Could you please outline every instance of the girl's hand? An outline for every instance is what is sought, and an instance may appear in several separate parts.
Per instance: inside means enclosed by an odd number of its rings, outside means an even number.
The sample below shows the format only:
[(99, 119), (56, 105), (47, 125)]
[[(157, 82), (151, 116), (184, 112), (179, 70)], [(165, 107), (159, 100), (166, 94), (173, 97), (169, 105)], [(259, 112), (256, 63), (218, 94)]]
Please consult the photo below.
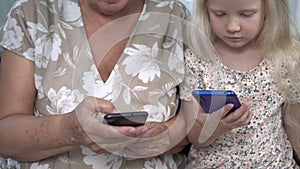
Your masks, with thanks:
[(122, 149), (135, 141), (133, 137), (138, 134), (143, 133), (146, 128), (145, 126), (139, 127), (126, 127), (128, 126), (121, 127), (111, 126), (103, 123), (103, 114), (116, 113), (117, 111), (111, 102), (105, 100), (92, 97), (86, 97), (83, 102), (79, 104), (77, 108), (70, 114), (70, 118), (67, 118), (68, 124), (65, 132), (67, 137), (68, 136), (74, 144), (85, 145), (93, 151), (97, 153), (112, 152), (121, 151)]
[(210, 114), (206, 113), (194, 98), (192, 97), (190, 102), (183, 102), (183, 108), (185, 112), (187, 121), (186, 123), (189, 124), (188, 128), (188, 138), (190, 142), (197, 146), (201, 147), (205, 147), (214, 142), (217, 137), (235, 128), (243, 126), (249, 124), (252, 116), (252, 112), (251, 112), (249, 103), (243, 103), (241, 107), (232, 113), (228, 114), (233, 105), (229, 104), (225, 106), (217, 111)]

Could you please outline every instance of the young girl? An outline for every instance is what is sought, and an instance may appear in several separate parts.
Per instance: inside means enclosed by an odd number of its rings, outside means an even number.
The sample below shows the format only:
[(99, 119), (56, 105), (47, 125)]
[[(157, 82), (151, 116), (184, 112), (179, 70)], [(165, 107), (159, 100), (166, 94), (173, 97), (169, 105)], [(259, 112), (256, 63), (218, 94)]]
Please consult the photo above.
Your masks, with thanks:
[[(186, 114), (188, 127), (188, 138), (193, 145), (189, 154), (189, 165), (185, 168), (299, 168), (293, 158), (293, 148), (298, 156), (300, 155), (299, 146), (299, 136), (300, 92), (299, 74), (300, 58), (300, 44), (294, 28), (290, 24), (288, 4), (288, 0), (197, 0), (195, 5), (194, 18), (191, 23), (198, 28), (189, 30), (192, 43), (186, 53), (186, 79), (182, 86), (183, 108)], [(221, 109), (210, 114), (205, 113), (190, 93), (196, 89), (226, 89), (235, 91), (242, 104), (240, 108), (229, 114), (232, 104), (228, 104)], [(207, 45), (205, 41), (196, 41), (203, 32), (212, 43), (217, 57), (208, 57), (197, 51), (202, 44)], [(285, 115), (290, 118), (284, 120)], [(297, 116), (298, 119), (292, 118)]]

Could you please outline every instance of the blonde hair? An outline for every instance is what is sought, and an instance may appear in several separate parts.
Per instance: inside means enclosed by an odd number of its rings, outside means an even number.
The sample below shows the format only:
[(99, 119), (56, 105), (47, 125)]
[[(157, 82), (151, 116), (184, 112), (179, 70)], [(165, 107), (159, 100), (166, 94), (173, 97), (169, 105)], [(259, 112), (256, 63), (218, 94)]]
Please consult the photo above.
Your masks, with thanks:
[[(288, 0), (263, 0), (265, 7), (265, 18), (264, 25), (257, 39), (257, 42), (266, 56), (270, 57), (274, 65), (274, 78), (283, 94), (285, 95), (288, 101), (292, 103), (299, 102), (300, 90), (300, 48), (299, 35), (295, 26), (291, 21), (289, 5), (288, 4)], [(197, 36), (199, 32), (203, 33), (213, 44), (215, 36), (210, 25), (208, 10), (207, 8), (208, 0), (195, 0), (194, 9), (191, 21), (193, 27), (189, 27), (188, 36), (190, 44), (193, 48), (200, 44), (204, 44), (199, 40), (204, 39)]]

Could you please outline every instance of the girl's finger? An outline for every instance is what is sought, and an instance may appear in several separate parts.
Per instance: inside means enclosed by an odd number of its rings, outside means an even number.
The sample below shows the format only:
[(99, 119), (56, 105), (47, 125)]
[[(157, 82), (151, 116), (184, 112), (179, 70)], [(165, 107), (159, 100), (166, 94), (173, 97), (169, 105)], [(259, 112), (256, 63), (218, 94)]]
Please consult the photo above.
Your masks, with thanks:
[(236, 121), (237, 121), (244, 115), (248, 108), (249, 107), (245, 104), (242, 104), (240, 108), (230, 114), (226, 117), (224, 118), (224, 122), (229, 123), (236, 123)]

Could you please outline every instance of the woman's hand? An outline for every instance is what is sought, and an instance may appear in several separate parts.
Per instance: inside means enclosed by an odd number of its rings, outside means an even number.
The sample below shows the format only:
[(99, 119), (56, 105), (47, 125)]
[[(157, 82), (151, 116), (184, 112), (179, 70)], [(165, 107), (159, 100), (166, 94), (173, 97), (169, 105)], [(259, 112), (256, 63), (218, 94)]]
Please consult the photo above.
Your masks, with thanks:
[(164, 123), (148, 122), (144, 125), (147, 127), (147, 131), (136, 136), (137, 138), (135, 142), (127, 146), (122, 152), (124, 156), (135, 158), (145, 158), (158, 155), (163, 153), (164, 152), (169, 148), (170, 144), (170, 140), (168, 128)]
[(217, 137), (235, 128), (243, 126), (249, 124), (252, 117), (252, 113), (250, 109), (250, 103), (243, 103), (241, 107), (232, 113), (228, 114), (233, 105), (229, 104), (225, 106), (217, 111), (210, 114), (206, 113), (195, 99), (191, 96), (191, 101), (183, 103), (183, 107), (186, 117), (187, 122), (185, 122), (189, 125), (187, 128), (188, 138), (192, 144), (200, 147), (204, 147), (209, 145), (214, 142)]
[[(173, 149), (178, 152), (184, 148), (182, 141), (185, 137), (185, 122), (183, 117), (181, 113), (180, 113), (168, 121), (163, 123), (151, 122), (146, 123), (147, 128), (146, 132), (142, 133), (136, 137), (140, 138), (135, 142), (124, 149), (123, 153), (127, 156), (139, 158), (148, 158), (156, 156), (171, 151), (171, 149), (175, 147), (177, 148)], [(176, 147), (180, 143), (180, 148)]]
[(69, 126), (65, 131), (67, 136), (69, 136), (73, 142), (73, 144), (81, 144), (86, 146), (96, 153), (113, 152), (122, 150), (123, 148), (136, 141), (133, 137), (139, 134), (143, 133), (146, 128), (145, 126), (139, 127), (121, 127), (111, 126), (103, 123), (103, 114), (116, 113), (117, 111), (111, 102), (105, 100), (92, 97), (88, 97), (70, 114), (71, 118), (68, 118)]

